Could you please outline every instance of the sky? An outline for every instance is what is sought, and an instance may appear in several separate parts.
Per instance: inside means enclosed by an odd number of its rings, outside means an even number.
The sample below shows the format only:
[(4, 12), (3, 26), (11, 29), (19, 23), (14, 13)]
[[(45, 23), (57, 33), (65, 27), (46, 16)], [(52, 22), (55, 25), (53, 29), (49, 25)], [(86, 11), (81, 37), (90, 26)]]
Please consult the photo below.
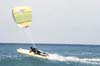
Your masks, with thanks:
[(12, 43), (30, 43), (30, 39), (28, 39), (23, 29), (19, 28), (16, 24), (12, 17), (12, 9), (17, 6), (32, 6), (33, 11), (32, 15), (32, 25), (30, 26), (30, 30), (27, 30), (31, 32), (31, 36), (34, 43), (51, 43), (68, 44), (99, 44), (100, 46), (100, 0), (2, 0), (0, 3), (0, 38), (0, 42), (7, 43), (5, 42)]

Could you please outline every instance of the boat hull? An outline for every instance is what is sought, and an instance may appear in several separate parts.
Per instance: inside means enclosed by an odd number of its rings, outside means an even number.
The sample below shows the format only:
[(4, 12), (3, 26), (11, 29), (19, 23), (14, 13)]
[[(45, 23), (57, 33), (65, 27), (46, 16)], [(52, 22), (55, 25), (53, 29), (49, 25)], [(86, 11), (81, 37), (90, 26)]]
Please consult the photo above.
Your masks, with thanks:
[(27, 55), (38, 58), (47, 59), (48, 56), (43, 56), (33, 53), (35, 52), (30, 52), (30, 50), (21, 48), (18, 48), (17, 51), (19, 53)]

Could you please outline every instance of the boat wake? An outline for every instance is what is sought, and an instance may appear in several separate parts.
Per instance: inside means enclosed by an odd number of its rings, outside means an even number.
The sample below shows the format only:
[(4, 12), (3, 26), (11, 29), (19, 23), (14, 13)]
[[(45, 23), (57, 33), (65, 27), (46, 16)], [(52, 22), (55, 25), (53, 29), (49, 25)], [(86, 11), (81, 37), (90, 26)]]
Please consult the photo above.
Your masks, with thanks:
[(57, 54), (49, 54), (51, 55), (47, 58), (50, 60), (60, 61), (64, 61), (67, 62), (65, 61), (70, 62), (77, 62), (90, 64), (95, 64), (100, 65), (100, 58), (81, 58), (74, 56), (66, 56), (68, 57), (61, 56)]
[[(50, 55), (46, 58), (49, 60), (54, 61), (67, 62), (75, 62), (89, 64), (93, 64), (100, 65), (100, 58), (82, 58), (74, 56), (63, 56), (56, 54), (48, 54)], [(4, 60), (5, 59), (9, 59), (22, 60), (24, 58), (25, 60), (25, 57), (30, 57), (26, 55), (22, 56), (14, 55), (1, 55), (0, 57), (0, 61)]]

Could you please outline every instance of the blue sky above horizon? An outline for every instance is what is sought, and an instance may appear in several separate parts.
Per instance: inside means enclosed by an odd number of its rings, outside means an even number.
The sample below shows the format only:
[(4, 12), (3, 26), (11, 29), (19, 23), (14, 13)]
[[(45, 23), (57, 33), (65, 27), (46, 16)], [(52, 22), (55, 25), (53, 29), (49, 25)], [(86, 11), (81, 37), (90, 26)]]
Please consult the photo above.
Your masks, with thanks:
[(6, 43), (7, 42), (11, 43), (16, 42), (21, 43), (25, 43), (25, 42), (29, 43), (30, 41), (27, 37), (23, 30), (24, 29), (19, 28), (15, 23), (12, 17), (12, 8), (16, 7), (17, 6), (32, 6), (33, 10), (33, 22), (31, 26), (29, 31), (33, 32), (32, 33), (32, 38), (33, 42), (38, 43), (53, 43), (76, 44), (100, 44), (100, 1), (98, 0), (82, 0), (84, 1), (78, 0), (12, 0), (6, 1), (8, 0), (4, 0), (0, 2), (0, 37), (0, 42)]

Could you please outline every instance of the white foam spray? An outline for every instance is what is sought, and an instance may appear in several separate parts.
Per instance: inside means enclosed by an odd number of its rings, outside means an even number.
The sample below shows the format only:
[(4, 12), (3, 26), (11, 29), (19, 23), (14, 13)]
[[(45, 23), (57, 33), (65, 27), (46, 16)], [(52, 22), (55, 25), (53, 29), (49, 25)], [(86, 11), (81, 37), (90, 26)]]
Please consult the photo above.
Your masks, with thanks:
[(50, 54), (48, 58), (50, 60), (60, 61), (69, 62), (77, 62), (90, 64), (95, 64), (100, 65), (100, 58), (81, 58), (74, 56), (66, 56), (68, 57), (57, 55), (59, 54)]

